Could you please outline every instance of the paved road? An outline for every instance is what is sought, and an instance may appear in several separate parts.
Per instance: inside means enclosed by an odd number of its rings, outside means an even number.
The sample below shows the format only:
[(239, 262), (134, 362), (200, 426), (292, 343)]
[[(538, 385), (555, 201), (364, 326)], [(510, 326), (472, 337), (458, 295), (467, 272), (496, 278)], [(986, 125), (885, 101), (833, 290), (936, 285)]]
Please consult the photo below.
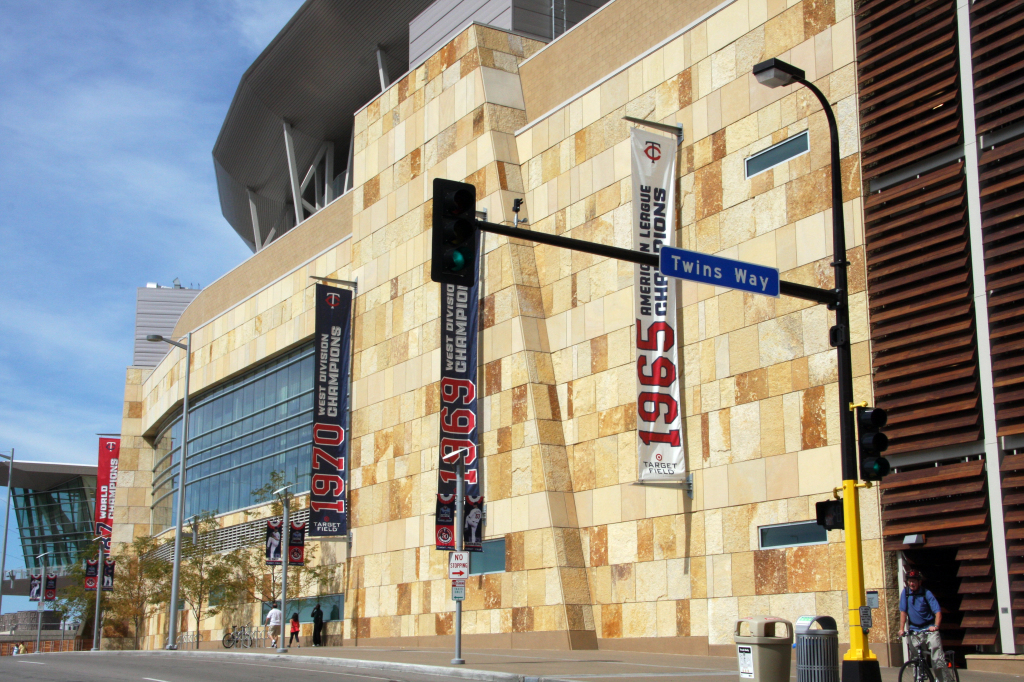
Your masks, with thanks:
[(15, 657), (0, 657), (0, 681), (8, 682), (252, 682), (266, 680), (295, 680), (314, 672), (318, 679), (334, 682), (438, 682), (438, 676), (388, 672), (365, 669), (345, 669), (324, 664), (314, 659), (296, 657), (289, 661), (276, 659), (239, 661), (226, 656), (216, 657), (179, 656), (171, 654), (138, 656), (82, 653), (56, 653)]

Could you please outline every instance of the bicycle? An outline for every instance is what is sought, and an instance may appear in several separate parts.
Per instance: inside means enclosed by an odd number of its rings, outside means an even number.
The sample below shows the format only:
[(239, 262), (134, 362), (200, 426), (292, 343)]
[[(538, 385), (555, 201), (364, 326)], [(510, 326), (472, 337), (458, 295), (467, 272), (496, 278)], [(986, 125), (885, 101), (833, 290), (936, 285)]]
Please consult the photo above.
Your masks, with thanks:
[[(911, 651), (911, 657), (900, 667), (898, 682), (936, 682), (933, 672), (930, 652), (926, 637), (917, 637), (916, 645), (912, 639), (910, 643)], [(952, 675), (944, 682), (960, 682), (955, 662), (955, 654), (953, 650), (945, 651), (947, 669)], [(911, 635), (918, 633), (907, 632), (901, 636), (909, 639)], [(912, 668), (913, 672), (904, 679), (905, 671)]]
[(247, 649), (253, 647), (254, 638), (249, 625), (243, 625), (234, 627), (224, 635), (222, 642), (225, 648), (230, 648), (235, 647)]

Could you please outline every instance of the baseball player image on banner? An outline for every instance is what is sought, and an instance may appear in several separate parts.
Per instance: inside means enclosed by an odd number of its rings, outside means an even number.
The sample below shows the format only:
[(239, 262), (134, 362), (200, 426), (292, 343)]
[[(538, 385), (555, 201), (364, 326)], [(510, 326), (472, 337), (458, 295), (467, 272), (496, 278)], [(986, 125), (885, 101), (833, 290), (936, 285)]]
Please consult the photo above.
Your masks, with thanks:
[(116, 561), (111, 559), (105, 559), (102, 574), (102, 591), (113, 591)]
[[(634, 265), (634, 309), (636, 325), (637, 421), (639, 476), (641, 481), (669, 481), (685, 479), (685, 454), (682, 425), (683, 412), (680, 397), (680, 375), (678, 359), (677, 281), (662, 275), (655, 266)], [(631, 135), (633, 234), (633, 250), (657, 254), (663, 245), (673, 246), (675, 227), (675, 166), (677, 143), (675, 139), (653, 134), (641, 128), (632, 128)]]
[(39, 602), (41, 597), (42, 583), (42, 575), (30, 575), (30, 583), (29, 600)]
[(47, 574), (45, 580), (44, 601), (56, 601), (57, 578), (56, 574)]
[[(438, 479), (438, 506), (449, 496), (453, 498), (456, 491), (456, 470), (458, 458), (462, 457), (465, 465), (465, 493), (467, 498), (480, 496), (477, 449), (478, 441), (477, 368), (478, 319), (479, 304), (477, 283), (470, 287), (448, 284), (441, 284), (441, 326), (440, 437)], [(453, 525), (443, 522), (440, 513), (435, 519), (435, 541), (437, 550), (450, 550), (454, 548)], [(454, 505), (452, 505), (452, 524), (454, 523)]]
[(266, 549), (265, 551), (266, 565), (281, 565), (282, 540), (282, 529), (283, 521), (280, 519), (268, 519), (266, 533)]
[(98, 580), (98, 560), (92, 559), (88, 559), (85, 563), (84, 588), (87, 591), (96, 591)]
[(463, 547), (465, 551), (482, 551), (483, 521), (483, 509), (484, 501), (483, 496), (467, 496), (465, 501), (464, 512), (463, 537)]
[(306, 522), (290, 522), (291, 528), (289, 532), (288, 543), (288, 561), (289, 565), (304, 565), (304, 548), (306, 529)]
[(346, 501), (348, 442), (345, 431), (349, 411), (349, 390), (352, 305), (352, 291), (317, 284), (315, 288), (316, 303), (315, 312), (314, 420), (311, 465), (311, 477), (309, 532), (310, 537), (344, 536), (348, 533)]

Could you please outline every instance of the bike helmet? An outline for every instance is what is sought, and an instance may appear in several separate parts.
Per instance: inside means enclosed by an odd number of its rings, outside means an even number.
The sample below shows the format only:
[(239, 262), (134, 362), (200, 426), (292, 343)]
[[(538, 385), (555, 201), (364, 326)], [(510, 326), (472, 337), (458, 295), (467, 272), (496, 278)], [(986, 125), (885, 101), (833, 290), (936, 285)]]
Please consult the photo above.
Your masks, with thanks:
[(924, 577), (921, 571), (917, 569), (911, 569), (906, 570), (904, 577), (907, 582), (912, 579), (916, 579), (923, 582), (924, 581)]

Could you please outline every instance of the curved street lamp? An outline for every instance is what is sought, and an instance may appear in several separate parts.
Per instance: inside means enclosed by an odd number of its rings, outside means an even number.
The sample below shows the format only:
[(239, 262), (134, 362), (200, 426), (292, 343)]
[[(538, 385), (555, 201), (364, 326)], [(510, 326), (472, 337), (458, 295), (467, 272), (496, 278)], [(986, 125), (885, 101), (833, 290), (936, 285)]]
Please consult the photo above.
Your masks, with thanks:
[(179, 456), (178, 495), (171, 590), (169, 609), (169, 628), (166, 649), (177, 650), (177, 611), (180, 577), (182, 534), (182, 529), (185, 511), (185, 487), (189, 416), (189, 385), (191, 354), (191, 332), (186, 335), (185, 344), (159, 335), (147, 335), (146, 340), (152, 342), (164, 342), (185, 350), (185, 371), (181, 443)]
[(772, 58), (755, 65), (752, 70), (759, 83), (772, 88), (799, 84), (811, 91), (822, 105), (828, 123), (831, 146), (831, 178), (834, 282), (837, 303), (833, 306), (836, 314), (836, 324), (830, 332), (830, 342), (837, 350), (838, 387), (840, 406), (840, 426), (848, 600), (850, 631), (850, 647), (843, 660), (842, 678), (848, 682), (881, 682), (878, 660), (869, 648), (866, 629), (862, 625), (861, 607), (866, 604), (858, 499), (858, 472), (853, 399), (848, 286), (845, 227), (843, 211), (838, 124), (827, 97), (812, 83), (808, 81), (802, 69), (776, 58)]

